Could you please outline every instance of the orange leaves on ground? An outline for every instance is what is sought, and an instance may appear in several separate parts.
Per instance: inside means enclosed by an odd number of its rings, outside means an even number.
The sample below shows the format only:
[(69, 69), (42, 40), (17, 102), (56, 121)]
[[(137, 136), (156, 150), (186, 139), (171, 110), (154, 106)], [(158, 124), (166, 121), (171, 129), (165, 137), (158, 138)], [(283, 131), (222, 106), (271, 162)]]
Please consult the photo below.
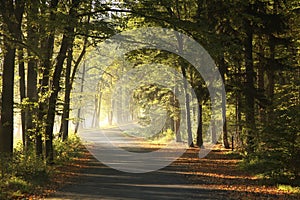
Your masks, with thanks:
[(238, 164), (241, 160), (237, 158), (232, 158), (229, 150), (224, 149), (219, 145), (216, 149), (209, 153), (205, 158), (199, 159), (198, 157), (199, 149), (195, 148), (189, 149), (182, 157), (177, 160), (176, 164), (184, 166), (186, 170), (183, 172), (193, 184), (196, 184), (200, 188), (204, 189), (221, 190), (228, 192), (228, 197), (223, 197), (226, 199), (263, 199), (300, 199), (300, 196), (293, 195), (286, 191), (281, 191), (275, 186), (262, 185), (262, 180), (238, 168)]

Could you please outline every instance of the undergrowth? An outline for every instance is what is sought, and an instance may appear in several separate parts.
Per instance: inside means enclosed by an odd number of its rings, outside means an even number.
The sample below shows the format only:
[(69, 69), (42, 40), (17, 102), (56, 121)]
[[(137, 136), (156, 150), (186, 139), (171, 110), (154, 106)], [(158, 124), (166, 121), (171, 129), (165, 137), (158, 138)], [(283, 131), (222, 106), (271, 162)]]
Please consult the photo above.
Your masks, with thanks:
[(58, 139), (54, 141), (54, 155), (55, 153), (54, 161), (55, 165), (47, 166), (45, 160), (42, 158), (37, 157), (33, 148), (24, 152), (21, 144), (18, 144), (14, 151), (13, 156), (3, 155), (5, 154), (0, 155), (0, 199), (24, 199), (26, 196), (43, 192), (41, 188), (45, 187), (48, 183), (55, 170), (54, 170), (57, 166), (65, 164), (72, 161), (76, 157), (80, 156), (80, 140), (76, 135), (71, 135), (68, 141), (63, 142)]

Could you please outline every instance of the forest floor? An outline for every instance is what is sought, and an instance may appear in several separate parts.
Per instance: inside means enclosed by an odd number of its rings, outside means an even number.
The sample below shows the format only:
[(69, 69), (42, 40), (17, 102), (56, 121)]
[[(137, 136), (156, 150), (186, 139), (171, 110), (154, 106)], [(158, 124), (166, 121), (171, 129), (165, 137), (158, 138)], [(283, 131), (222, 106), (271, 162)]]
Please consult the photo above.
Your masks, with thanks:
[(186, 170), (183, 172), (191, 183), (195, 185), (200, 189), (207, 189), (227, 191), (225, 199), (246, 199), (244, 200), (253, 199), (268, 200), (272, 199), (281, 200), (287, 199), (292, 200), (300, 199), (300, 194), (293, 191), (279, 189), (276, 184), (270, 185), (267, 181), (241, 169), (239, 166), (241, 160), (240, 156), (230, 150), (224, 149), (221, 145), (217, 145), (213, 151), (212, 151), (204, 158), (199, 159), (198, 156), (199, 149), (193, 148), (187, 150), (185, 154), (175, 162), (178, 165), (185, 166)]
[[(238, 165), (241, 160), (240, 157), (230, 151), (223, 148), (219, 145), (204, 158), (200, 159), (198, 157), (199, 148), (190, 148), (178, 159), (169, 166), (163, 169), (154, 172), (139, 174), (132, 174), (118, 171), (110, 168), (95, 159), (87, 150), (83, 148), (83, 156), (74, 160), (74, 162), (67, 166), (60, 167), (45, 191), (43, 196), (30, 197), (29, 199), (46, 199), (50, 200), (71, 199), (226, 199), (277, 199), (300, 199), (300, 195), (286, 190), (281, 190), (275, 185), (271, 186), (265, 185), (262, 180), (240, 169)], [(155, 145), (150, 147), (155, 149)], [(147, 152), (149, 151), (149, 147), (147, 147)]]

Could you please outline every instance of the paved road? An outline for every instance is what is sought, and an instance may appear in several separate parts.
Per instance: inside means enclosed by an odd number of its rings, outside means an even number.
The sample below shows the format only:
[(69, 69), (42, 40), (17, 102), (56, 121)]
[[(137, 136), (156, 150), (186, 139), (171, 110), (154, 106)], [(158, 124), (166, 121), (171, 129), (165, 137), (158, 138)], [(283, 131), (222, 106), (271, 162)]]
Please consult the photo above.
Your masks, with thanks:
[[(116, 170), (106, 166), (91, 156), (87, 167), (80, 172), (80, 176), (70, 184), (66, 185), (50, 197), (46, 199), (51, 200), (73, 199), (88, 200), (96, 199), (111, 200), (116, 200), (120, 199), (125, 200), (168, 200), (203, 199), (207, 200), (216, 199), (225, 199), (226, 195), (224, 192), (201, 189), (194, 185), (189, 183), (183, 174), (184, 170), (183, 166), (171, 165), (160, 170), (146, 173), (129, 173)], [(145, 151), (149, 151), (149, 149), (143, 149), (139, 142), (132, 141), (130, 145), (126, 142), (126, 148), (130, 150), (130, 148), (140, 152)], [(119, 138), (118, 131), (114, 129), (115, 130), (105, 130), (107, 132), (112, 131), (111, 134)], [(92, 131), (87, 131), (86, 133), (90, 138)], [(95, 143), (91, 146), (95, 147)]]

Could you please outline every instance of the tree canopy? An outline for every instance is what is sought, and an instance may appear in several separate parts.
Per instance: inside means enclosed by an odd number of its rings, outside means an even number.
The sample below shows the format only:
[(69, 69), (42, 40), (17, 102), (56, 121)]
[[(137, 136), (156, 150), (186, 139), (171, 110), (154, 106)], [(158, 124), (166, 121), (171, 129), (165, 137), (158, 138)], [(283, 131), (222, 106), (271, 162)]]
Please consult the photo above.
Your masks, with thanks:
[[(195, 145), (204, 148), (203, 141), (220, 142), (227, 148), (233, 147), (243, 154), (248, 167), (264, 166), (268, 168), (258, 168), (265, 176), (278, 178), (286, 177), (290, 180), (299, 179), (300, 169), (300, 67), (300, 14), (300, 2), (296, 0), (245, 0), (122, 0), (118, 1), (56, 0), (0, 1), (0, 52), (1, 92), (0, 153), (9, 157), (13, 156), (14, 148), (14, 133), (17, 128), (17, 120), (21, 118), (23, 152), (33, 150), (37, 156), (51, 165), (55, 160), (53, 142), (57, 137), (61, 141), (67, 141), (69, 133), (74, 130), (69, 128), (71, 120), (76, 126), (75, 132), (88, 121), (85, 117), (90, 116), (91, 123), (87, 126), (99, 127), (105, 117), (110, 125), (117, 119), (118, 113), (114, 113), (116, 106), (123, 99), (114, 99), (112, 89), (126, 71), (151, 63), (167, 65), (184, 77), (185, 110), (181, 110), (176, 95), (179, 91), (170, 83), (169, 89), (158, 84), (142, 85), (134, 90), (131, 112), (131, 118), (146, 124), (148, 119), (142, 113), (149, 112), (150, 106), (161, 105), (168, 114), (163, 130), (151, 139), (170, 134), (178, 141), (185, 141), (191, 146)], [(101, 56), (97, 50), (99, 43), (122, 31), (135, 29), (141, 27), (160, 27), (175, 30), (192, 38), (204, 47), (214, 60), (223, 80), (227, 95), (220, 97), (224, 108), (222, 115), (225, 121), (221, 138), (215, 138), (214, 129), (210, 136), (204, 135), (212, 115), (208, 90), (203, 78), (192, 65), (179, 56), (166, 51), (154, 49), (140, 49), (127, 53), (123, 61), (115, 60), (109, 67), (97, 61), (97, 56)], [(177, 134), (179, 124), (185, 117), (186, 129), (181, 136)], [(193, 88), (197, 102), (190, 101), (193, 94), (187, 90), (187, 84)], [(106, 49), (110, 54), (117, 55), (119, 46), (114, 49)], [(165, 74), (156, 73), (152, 75), (154, 81)], [(124, 60), (133, 64), (130, 68), (122, 63)], [(59, 124), (60, 130), (55, 132), (55, 124)], [(180, 36), (178, 36), (178, 46), (180, 52)]]

